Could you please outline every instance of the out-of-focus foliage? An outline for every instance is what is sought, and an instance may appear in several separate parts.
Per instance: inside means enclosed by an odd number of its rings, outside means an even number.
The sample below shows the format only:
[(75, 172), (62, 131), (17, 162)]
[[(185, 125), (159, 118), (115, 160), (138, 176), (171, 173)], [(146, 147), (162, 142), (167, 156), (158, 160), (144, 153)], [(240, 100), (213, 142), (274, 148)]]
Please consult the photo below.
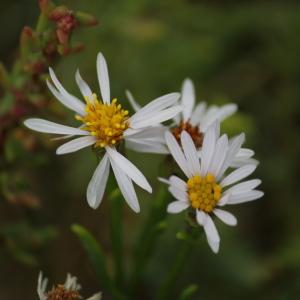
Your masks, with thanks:
[[(270, 299), (297, 299), (300, 294), (300, 276), (299, 197), (297, 193), (300, 161), (299, 121), (300, 117), (300, 58), (299, 54), (300, 6), (297, 1), (210, 1), (184, 0), (147, 1), (133, 0), (127, 1), (69, 0), (60, 3), (94, 14), (101, 22), (98, 28), (79, 32), (75, 37), (85, 45), (85, 52), (62, 59), (56, 70), (65, 87), (79, 96), (73, 76), (78, 66), (83, 76), (97, 92), (98, 88), (95, 67), (96, 53), (101, 50), (108, 61), (111, 78), (112, 94), (121, 102), (125, 101), (124, 89), (128, 87), (142, 104), (166, 92), (178, 91), (183, 79), (188, 76), (196, 83), (198, 99), (221, 104), (233, 99), (239, 106), (240, 112), (223, 123), (223, 129), (233, 135), (243, 131), (247, 133), (247, 146), (254, 148), (261, 163), (256, 173), (262, 180), (265, 197), (255, 202), (231, 209), (238, 217), (239, 223), (236, 228), (229, 228), (218, 223), (221, 235), (221, 252), (217, 255), (212, 254), (204, 240), (195, 249), (178, 284), (174, 288), (174, 294), (179, 296), (181, 291), (192, 284), (198, 284), (198, 292), (190, 299)], [(21, 213), (42, 230), (32, 237), (43, 235), (43, 227), (56, 226), (60, 235), (37, 256), (27, 258), (27, 239), (20, 239), (14, 247), (18, 257), (40, 262), (39, 267), (31, 268), (15, 262), (1, 246), (0, 299), (30, 299), (35, 298), (35, 284), (38, 268), (46, 269), (50, 277), (63, 279), (66, 270), (79, 275), (86, 290), (94, 291), (97, 286), (95, 276), (83, 251), (69, 229), (70, 223), (79, 223), (90, 229), (101, 242), (106, 253), (110, 256), (112, 252), (108, 239), (107, 198), (96, 212), (89, 208), (85, 199), (85, 189), (97, 161), (89, 149), (63, 157), (56, 157), (54, 151), (59, 142), (50, 142), (47, 136), (25, 131), (26, 139), (18, 139), (19, 126), (1, 154), (14, 161), (0, 176), (1, 192), (8, 192), (10, 202), (0, 200), (0, 244), (3, 245), (3, 236), (21, 226), (26, 236), (32, 225), (22, 226), (16, 222)], [(16, 55), (18, 35), (24, 25), (33, 25), (38, 15), (37, 2), (32, 1), (1, 1), (0, 35), (1, 39), (1, 60), (9, 67)], [(181, 215), (168, 217), (169, 227), (161, 236), (156, 246), (157, 253), (144, 271), (144, 277), (139, 286), (140, 298), (147, 299), (159, 285), (179, 246), (175, 234), (184, 225)], [(130, 261), (132, 241), (147, 213), (151, 197), (140, 192), (142, 214), (137, 216), (124, 207), (125, 260)], [(18, 183), (18, 175), (30, 179), (40, 206), (39, 210), (25, 209), (25, 213), (13, 204), (17, 196), (25, 190), (23, 183)], [(158, 184), (155, 176), (162, 160), (159, 156), (128, 153), (137, 166), (142, 167), (157, 191)], [(73, 116), (53, 100), (34, 116), (47, 116), (65, 123), (75, 122)], [(29, 152), (24, 142), (35, 141)], [(21, 200), (34, 206), (37, 200)], [(9, 187), (21, 186), (17, 191)], [(11, 147), (22, 150), (10, 151)]]

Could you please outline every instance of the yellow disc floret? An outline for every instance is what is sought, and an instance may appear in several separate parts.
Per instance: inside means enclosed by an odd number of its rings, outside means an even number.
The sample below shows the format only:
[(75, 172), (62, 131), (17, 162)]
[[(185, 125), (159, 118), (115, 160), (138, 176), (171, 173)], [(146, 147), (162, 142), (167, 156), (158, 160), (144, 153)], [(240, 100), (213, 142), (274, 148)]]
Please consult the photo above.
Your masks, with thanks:
[(117, 99), (113, 99), (111, 103), (105, 104), (98, 100), (96, 94), (93, 94), (92, 99), (85, 97), (86, 103), (87, 103), (85, 109), (86, 115), (82, 116), (76, 115), (76, 119), (84, 123), (84, 127), (81, 129), (89, 131), (92, 135), (96, 137), (96, 142), (95, 146), (102, 147), (113, 145), (117, 144), (123, 137), (123, 133), (129, 126), (128, 115), (128, 111), (123, 109), (121, 105), (117, 103)]
[(187, 182), (188, 192), (188, 196), (192, 207), (203, 211), (207, 213), (212, 212), (221, 197), (222, 189), (220, 185), (216, 183), (214, 175), (209, 173), (204, 177), (197, 175), (190, 178)]

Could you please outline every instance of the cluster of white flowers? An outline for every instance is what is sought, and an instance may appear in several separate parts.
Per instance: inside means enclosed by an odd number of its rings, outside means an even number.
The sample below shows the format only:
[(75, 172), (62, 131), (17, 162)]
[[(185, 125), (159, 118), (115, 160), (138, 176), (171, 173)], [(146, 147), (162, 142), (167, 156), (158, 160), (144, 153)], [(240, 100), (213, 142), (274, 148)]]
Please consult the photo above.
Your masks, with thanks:
[[(176, 200), (168, 205), (168, 213), (178, 213), (187, 208), (194, 213), (194, 217), (198, 224), (203, 226), (209, 244), (214, 252), (218, 252), (220, 238), (211, 216), (215, 215), (225, 223), (229, 225), (236, 225), (236, 218), (230, 213), (218, 208), (227, 204), (235, 204), (262, 198), (263, 192), (254, 189), (260, 184), (260, 180), (256, 179), (240, 182), (254, 171), (258, 163), (253, 157), (254, 151), (241, 147), (246, 137), (243, 133), (231, 139), (225, 134), (220, 136), (220, 122), (234, 113), (237, 109), (236, 104), (228, 104), (220, 107), (212, 106), (207, 108), (204, 102), (195, 105), (196, 101), (193, 83), (189, 78), (184, 81), (181, 93), (172, 93), (159, 97), (143, 107), (136, 102), (130, 92), (125, 92), (135, 112), (132, 117), (117, 100), (110, 97), (110, 86), (107, 65), (103, 55), (99, 53), (97, 59), (97, 70), (100, 88), (101, 100), (96, 96), (77, 71), (75, 78), (86, 103), (67, 92), (50, 68), (50, 75), (52, 82), (47, 82), (49, 88), (55, 97), (65, 106), (75, 112), (75, 117), (81, 124), (75, 128), (40, 119), (29, 119), (24, 122), (28, 128), (41, 132), (63, 135), (63, 139), (75, 136), (80, 136), (61, 145), (57, 150), (57, 154), (64, 154), (73, 152), (92, 145), (103, 149), (103, 156), (92, 177), (87, 189), (87, 201), (92, 208), (97, 208), (100, 204), (104, 194), (111, 166), (117, 182), (126, 202), (135, 212), (139, 212), (140, 208), (133, 182), (145, 190), (151, 193), (152, 189), (142, 172), (117, 150), (120, 143), (125, 142), (126, 147), (136, 151), (165, 154), (171, 154), (176, 162), (187, 178), (185, 180), (173, 175), (167, 179), (159, 178), (169, 185), (169, 190)], [(173, 120), (169, 126), (161, 124), (168, 120)], [(226, 173), (229, 168), (231, 173)]]

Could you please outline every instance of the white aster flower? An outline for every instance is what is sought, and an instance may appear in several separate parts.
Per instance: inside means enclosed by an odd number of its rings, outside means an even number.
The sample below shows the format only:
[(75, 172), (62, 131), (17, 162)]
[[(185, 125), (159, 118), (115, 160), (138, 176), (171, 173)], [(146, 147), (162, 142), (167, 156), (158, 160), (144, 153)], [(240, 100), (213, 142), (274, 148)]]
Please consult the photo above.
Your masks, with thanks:
[[(212, 105), (208, 108), (206, 102), (201, 102), (196, 105), (196, 98), (194, 84), (190, 79), (185, 79), (182, 86), (181, 95), (181, 104), (183, 108), (180, 114), (176, 115), (173, 119), (173, 123), (168, 127), (162, 127), (158, 129), (157, 138), (158, 139), (159, 134), (164, 134), (163, 130), (170, 130), (179, 143), (182, 130), (183, 131), (187, 131), (191, 136), (198, 151), (199, 155), (201, 155), (201, 148), (203, 143), (203, 139), (209, 127), (217, 120), (220, 122), (229, 117), (237, 111), (237, 104), (231, 103), (221, 106)], [(232, 162), (232, 167), (238, 167), (247, 164), (257, 164), (256, 160), (252, 158), (254, 151), (246, 148), (241, 148)], [(131, 105), (135, 111), (140, 111), (140, 105), (135, 100), (131, 93), (127, 90), (126, 95)], [(169, 151), (160, 145), (161, 153), (166, 153)], [(145, 148), (144, 152), (150, 152), (146, 150), (149, 148)]]
[[(87, 189), (87, 201), (92, 208), (97, 208), (100, 204), (103, 197), (111, 166), (114, 173), (120, 189), (125, 199), (131, 208), (136, 212), (140, 211), (138, 200), (133, 185), (132, 181), (145, 190), (151, 193), (152, 189), (145, 177), (130, 161), (117, 151), (116, 146), (124, 140), (135, 145), (143, 144), (144, 140), (151, 141), (152, 145), (156, 140), (152, 127), (157, 126), (161, 123), (173, 117), (181, 111), (181, 106), (174, 105), (180, 97), (180, 93), (173, 93), (165, 95), (154, 100), (130, 117), (127, 110), (124, 110), (121, 105), (117, 103), (117, 99), (110, 100), (110, 87), (109, 78), (106, 61), (100, 52), (97, 57), (97, 71), (102, 99), (101, 102), (91, 90), (87, 84), (81, 77), (79, 71), (76, 72), (76, 81), (83, 96), (86, 102), (86, 104), (66, 91), (57, 78), (53, 70), (50, 67), (50, 75), (53, 83), (47, 82), (49, 88), (55, 97), (64, 105), (76, 113), (76, 119), (81, 122), (80, 128), (75, 128), (55, 123), (41, 119), (28, 119), (23, 123), (29, 128), (39, 132), (80, 137), (72, 140), (60, 146), (55, 153), (60, 154), (64, 154), (73, 152), (92, 145), (104, 149), (105, 153), (101, 161), (96, 169)], [(153, 148), (161, 146), (151, 145)]]
[[(43, 278), (42, 272), (40, 272), (39, 275), (38, 279), (37, 292), (40, 300), (55, 300), (59, 299), (70, 300), (77, 300), (82, 299), (82, 298), (79, 292), (81, 290), (81, 286), (77, 283), (77, 278), (69, 274), (67, 274), (67, 276), (66, 280), (64, 284), (60, 284), (56, 286), (53, 286), (51, 290), (47, 291), (48, 278)], [(98, 294), (95, 294), (91, 297), (85, 300), (101, 300), (101, 293), (96, 293)]]
[(226, 134), (219, 136), (219, 122), (215, 122), (207, 131), (203, 141), (202, 154), (200, 160), (195, 146), (191, 137), (185, 130), (181, 135), (181, 147), (175, 138), (170, 132), (166, 132), (165, 136), (167, 145), (173, 157), (188, 179), (183, 180), (176, 176), (171, 176), (168, 180), (164, 179), (159, 179), (169, 185), (169, 190), (176, 200), (168, 205), (167, 211), (170, 213), (178, 213), (186, 209), (190, 209), (195, 215), (196, 220), (199, 225), (203, 226), (209, 244), (212, 250), (217, 253), (219, 249), (220, 238), (211, 216), (213, 214), (226, 224), (232, 226), (237, 224), (236, 218), (230, 213), (219, 208), (227, 204), (238, 204), (257, 199), (263, 196), (263, 192), (254, 189), (262, 182), (258, 179), (249, 180), (238, 183), (238, 182), (250, 175), (256, 168), (256, 164), (250, 164), (240, 167), (226, 175), (225, 174), (239, 150), (245, 139), (244, 134), (241, 134), (229, 142)]

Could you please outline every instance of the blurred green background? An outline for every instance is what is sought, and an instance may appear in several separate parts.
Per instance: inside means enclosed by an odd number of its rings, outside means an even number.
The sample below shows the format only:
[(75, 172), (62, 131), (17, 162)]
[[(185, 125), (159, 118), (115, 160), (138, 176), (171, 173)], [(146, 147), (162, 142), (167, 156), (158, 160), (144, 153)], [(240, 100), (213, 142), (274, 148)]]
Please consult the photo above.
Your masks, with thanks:
[[(253, 148), (260, 163), (255, 175), (263, 181), (261, 188), (266, 195), (258, 201), (228, 208), (238, 217), (239, 225), (234, 229), (217, 222), (221, 237), (220, 254), (214, 255), (203, 240), (195, 249), (178, 284), (174, 287), (175, 292), (192, 283), (199, 283), (199, 293), (193, 299), (300, 299), (300, 198), (297, 192), (300, 173), (300, 54), (300, 5), (298, 1), (267, 1), (127, 0), (102, 1), (96, 0), (55, 1), (93, 14), (100, 20), (99, 26), (77, 32), (74, 37), (85, 44), (85, 51), (62, 60), (55, 69), (66, 89), (80, 96), (73, 77), (78, 66), (84, 78), (98, 92), (95, 64), (97, 52), (102, 50), (108, 62), (111, 81), (112, 94), (127, 105), (124, 90), (128, 87), (142, 104), (164, 93), (179, 91), (184, 78), (189, 77), (195, 82), (197, 99), (219, 104), (235, 101), (240, 112), (223, 123), (223, 129), (233, 135), (243, 131), (247, 134), (246, 146)], [(20, 208), (0, 199), (0, 232), (18, 232), (23, 246), (36, 241), (27, 239), (31, 226), (42, 231), (35, 233), (37, 240), (56, 235), (45, 247), (32, 250), (32, 257), (18, 257), (18, 245), (12, 245), (13, 252), (8, 251), (0, 237), (0, 299), (37, 300), (36, 285), (38, 271), (42, 269), (53, 282), (62, 282), (67, 271), (78, 276), (83, 287), (83, 294), (87, 295), (99, 289), (94, 274), (83, 250), (77, 239), (70, 231), (70, 225), (75, 222), (87, 227), (100, 239), (109, 256), (111, 250), (108, 235), (107, 204), (105, 200), (96, 212), (88, 207), (85, 197), (86, 187), (97, 162), (90, 149), (57, 158), (55, 152), (58, 142), (47, 142), (48, 136), (36, 135), (43, 145), (34, 155), (42, 155), (38, 164), (31, 164), (29, 159), (17, 161), (15, 173), (21, 170), (32, 180), (32, 188), (41, 199), (40, 208), (33, 210)], [(16, 56), (19, 34), (24, 25), (34, 26), (39, 12), (36, 0), (2, 0), (0, 4), (0, 59), (9, 67)], [(182, 215), (168, 217), (169, 228), (158, 240), (156, 256), (151, 260), (140, 288), (140, 299), (151, 299), (152, 292), (159, 286), (178, 246), (174, 233), (184, 225)], [(152, 197), (138, 190), (142, 213), (136, 216), (126, 205), (124, 209), (125, 255), (129, 260), (132, 241), (145, 217)], [(162, 157), (129, 152), (129, 156), (148, 176), (155, 189), (159, 186), (156, 177)], [(60, 116), (54, 117), (44, 109), (40, 114), (67, 124), (74, 122), (72, 114), (53, 101), (53, 105)]]

